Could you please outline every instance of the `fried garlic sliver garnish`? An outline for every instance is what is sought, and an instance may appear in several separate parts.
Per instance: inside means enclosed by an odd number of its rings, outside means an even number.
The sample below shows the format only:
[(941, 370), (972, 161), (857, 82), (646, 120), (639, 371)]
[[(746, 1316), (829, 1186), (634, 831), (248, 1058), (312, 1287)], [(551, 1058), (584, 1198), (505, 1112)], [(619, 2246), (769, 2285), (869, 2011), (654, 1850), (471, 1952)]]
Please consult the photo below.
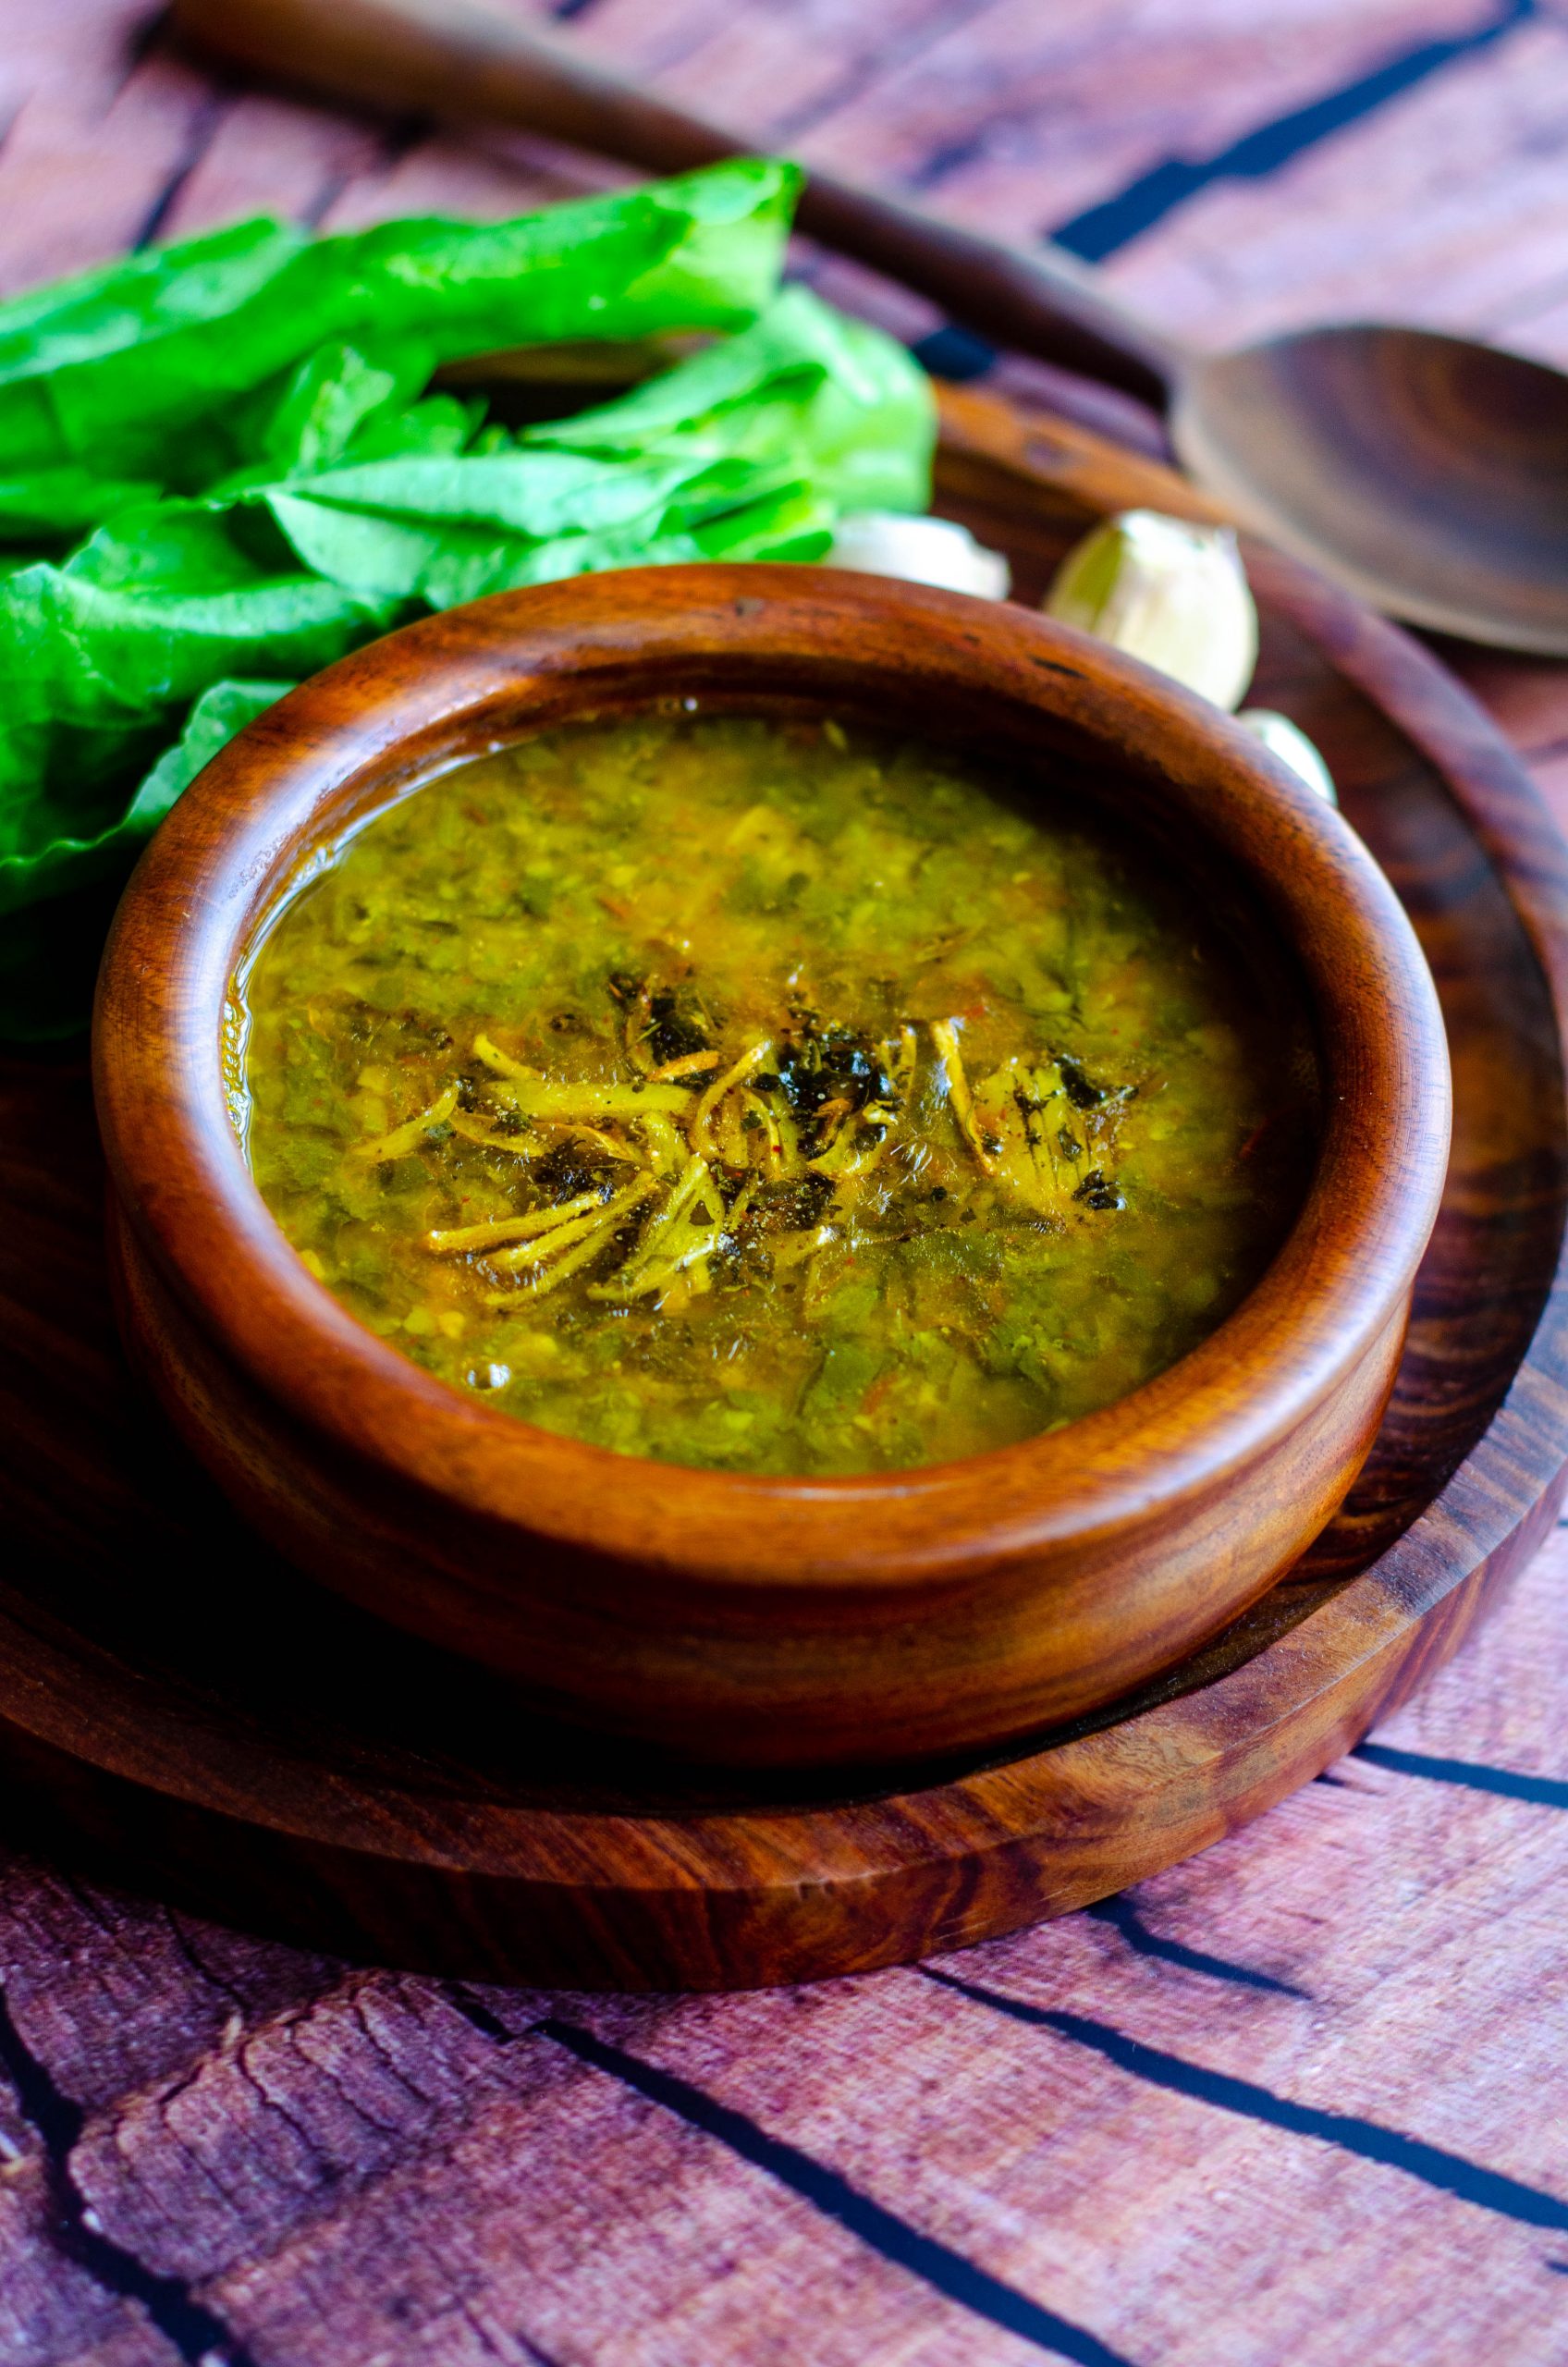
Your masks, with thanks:
[(761, 1068), (772, 1051), (771, 1040), (765, 1039), (748, 1048), (705, 1088), (692, 1116), (688, 1135), (693, 1151), (699, 1157), (714, 1155), (709, 1124), (713, 1115), (726, 1094)]
[(643, 1154), (637, 1147), (582, 1122), (540, 1119), (533, 1122), (546, 1130), (564, 1136), (572, 1141), (587, 1143), (605, 1157), (623, 1164), (641, 1165), (645, 1163)]
[(674, 1184), (666, 1202), (651, 1218), (641, 1241), (618, 1274), (590, 1288), (590, 1295), (599, 1299), (643, 1295), (645, 1289), (659, 1286), (645, 1280), (662, 1261), (671, 1236), (697, 1206), (704, 1195), (711, 1195), (711, 1206), (722, 1209), (722, 1198), (704, 1159), (692, 1157)]
[(550, 1227), (533, 1237), (497, 1250), (487, 1261), (497, 1269), (517, 1273), (548, 1261), (562, 1251), (590, 1234), (604, 1231), (604, 1203), (596, 1203), (592, 1211)]
[(840, 1122), (827, 1148), (806, 1163), (813, 1171), (839, 1178), (847, 1178), (864, 1173), (881, 1157), (897, 1126), (897, 1113), (885, 1104), (873, 1102), (846, 1120)]
[(594, 1296), (644, 1297), (656, 1294), (662, 1296), (683, 1275), (694, 1290), (707, 1287), (706, 1264), (723, 1242), (728, 1227), (723, 1219), (672, 1245), (667, 1245), (665, 1252), (640, 1268), (636, 1278), (629, 1282), (619, 1275), (612, 1284), (593, 1286)]
[(539, 1078), (514, 1079), (508, 1096), (521, 1115), (533, 1121), (579, 1124), (610, 1118), (620, 1122), (640, 1120), (652, 1110), (683, 1117), (690, 1107), (690, 1089), (675, 1084), (635, 1083), (603, 1080), (559, 1081)]
[(539, 1074), (501, 1051), (487, 1036), (478, 1034), (472, 1047), (476, 1057), (494, 1072), (508, 1080), (511, 1089), (507, 1098), (523, 1118), (586, 1122), (602, 1117), (635, 1118), (650, 1108), (683, 1116), (689, 1106), (689, 1090), (673, 1084), (627, 1083), (606, 1080), (557, 1081)]
[(918, 1051), (918, 1032), (911, 1023), (900, 1023), (897, 1038), (885, 1040), (881, 1046), (885, 1073), (893, 1088), (893, 1100), (901, 1108), (907, 1101), (913, 1083)]
[(932, 1039), (945, 1073), (949, 1102), (956, 1122), (982, 1170), (987, 1176), (994, 1172), (995, 1156), (977, 1122), (973, 1098), (959, 1048), (956, 1021), (944, 1020), (930, 1022)]
[(460, 1087), (455, 1079), (427, 1110), (376, 1138), (353, 1146), (353, 1157), (372, 1162), (403, 1157), (416, 1148), (432, 1128), (448, 1122), (456, 1107)]
[(638, 1122), (652, 1166), (668, 1179), (681, 1173), (688, 1156), (684, 1141), (668, 1115), (662, 1110), (649, 1110), (641, 1113)]
[(740, 1087), (740, 1098), (743, 1111), (752, 1115), (757, 1122), (756, 1132), (760, 1136), (765, 1163), (776, 1173), (782, 1170), (785, 1162), (785, 1144), (778, 1119), (767, 1098), (746, 1085)]
[(530, 1211), (526, 1214), (454, 1229), (434, 1230), (425, 1236), (424, 1247), (437, 1254), (459, 1254), (484, 1250), (508, 1244), (532, 1240), (583, 1215), (602, 1211), (606, 1205), (599, 1192), (589, 1191), (561, 1205)]
[(513, 1079), (532, 1079), (536, 1073), (500, 1050), (485, 1034), (475, 1035), (472, 1045), (473, 1053), (484, 1065), (502, 1076)]
[(752, 1185), (744, 1186), (727, 1215), (722, 1213), (713, 1222), (681, 1239), (678, 1232), (673, 1243), (667, 1234), (663, 1250), (643, 1272), (635, 1289), (626, 1294), (643, 1297), (657, 1293), (662, 1308), (678, 1309), (689, 1296), (701, 1294), (711, 1288), (710, 1262), (728, 1236), (733, 1236), (742, 1222), (750, 1204)]
[(551, 1292), (600, 1255), (615, 1228), (613, 1224), (597, 1226), (552, 1262), (535, 1269), (521, 1288), (484, 1293), (484, 1304), (492, 1308), (515, 1311)]
[(654, 1082), (669, 1082), (684, 1078), (693, 1079), (715, 1068), (717, 1056), (709, 1050), (700, 1050), (681, 1056), (651, 1070), (647, 1073)]
[(490, 1149), (499, 1149), (518, 1157), (531, 1157), (533, 1147), (526, 1133), (507, 1134), (497, 1129), (488, 1128), (460, 1110), (454, 1109), (447, 1119), (454, 1132), (464, 1139)]
[[(489, 1261), (498, 1269), (518, 1273), (547, 1264), (557, 1280), (585, 1263), (615, 1233), (630, 1212), (657, 1186), (652, 1175), (643, 1174), (608, 1200), (597, 1203), (589, 1212), (559, 1223), (542, 1234), (499, 1252)], [(573, 1251), (570, 1264), (561, 1253)]]

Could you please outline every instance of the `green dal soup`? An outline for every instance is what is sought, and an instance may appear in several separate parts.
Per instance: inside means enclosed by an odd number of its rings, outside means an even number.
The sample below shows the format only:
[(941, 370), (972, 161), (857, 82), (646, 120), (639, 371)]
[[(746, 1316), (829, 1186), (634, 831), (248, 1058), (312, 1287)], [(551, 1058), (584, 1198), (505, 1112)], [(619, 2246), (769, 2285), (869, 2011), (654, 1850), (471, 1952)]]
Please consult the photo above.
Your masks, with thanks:
[(565, 728), (453, 770), (370, 820), (280, 913), (250, 969), (234, 1098), (261, 1192), (306, 1265), (368, 1328), (439, 1378), (528, 1421), (626, 1453), (753, 1473), (837, 1474), (919, 1466), (1003, 1446), (1086, 1416), (1160, 1372), (1213, 1330), (1261, 1274), (1298, 1208), (1315, 1131), (1315, 1068), (1299, 1007), (1167, 868), (1093, 827), (1069, 798), (981, 771), (938, 749), (824, 723), (685, 714)]

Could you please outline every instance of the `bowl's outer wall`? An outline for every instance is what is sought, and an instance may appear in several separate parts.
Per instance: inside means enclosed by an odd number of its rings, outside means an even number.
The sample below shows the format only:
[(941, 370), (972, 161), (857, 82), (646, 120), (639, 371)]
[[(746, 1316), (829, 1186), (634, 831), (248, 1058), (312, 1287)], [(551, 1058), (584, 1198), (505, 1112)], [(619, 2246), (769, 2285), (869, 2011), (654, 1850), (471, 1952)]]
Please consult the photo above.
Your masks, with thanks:
[[(510, 1670), (552, 1710), (732, 1760), (856, 1760), (992, 1741), (1101, 1704), (1191, 1649), (1266, 1589), (1332, 1515), (1370, 1445), (1393, 1376), (1415, 1271), (1436, 1212), (1447, 1145), (1447, 1064), (1431, 983), (1392, 892), (1344, 828), (1226, 719), (1093, 644), (1023, 614), (876, 580), (755, 568), (648, 570), (505, 596), (414, 626), (318, 677), (228, 748), (176, 808), (127, 894), (105, 962), (94, 1051), (100, 1110), (123, 1223), (118, 1229), (126, 1331), (182, 1431), (252, 1519), (326, 1582), (423, 1635)], [(1304, 972), (1318, 1019), (1329, 1093), (1324, 1148), (1303, 1217), (1264, 1282), (1208, 1343), (1135, 1395), (1064, 1432), (964, 1464), (839, 1482), (769, 1481), (625, 1461), (468, 1403), (365, 1333), (300, 1268), (249, 1182), (222, 1103), (220, 1025), (236, 960), (303, 854), (394, 788), (543, 722), (696, 689), (734, 698), (786, 695), (942, 721), (962, 739), (1023, 731), (1100, 773), (1109, 797), (1172, 813), (1222, 873), (1241, 867)]]
[(1068, 1539), (974, 1568), (961, 1583), (896, 1591), (742, 1590), (723, 1600), (708, 1587), (503, 1527), (420, 1490), (388, 1489), (384, 1475), (360, 1460), (330, 1456), (207, 1343), (161, 1282), (117, 1208), (110, 1232), (118, 1312), (132, 1353), (173, 1425), (250, 1521), (289, 1559), (369, 1611), (517, 1680), (522, 1697), (551, 1716), (656, 1742), (684, 1756), (734, 1765), (802, 1765), (916, 1758), (1026, 1735), (1102, 1706), (1189, 1653), (1269, 1588), (1331, 1518), (1376, 1440), (1404, 1340), (1408, 1300), (1346, 1380), (1288, 1438), (1181, 1509), (1079, 1544)]

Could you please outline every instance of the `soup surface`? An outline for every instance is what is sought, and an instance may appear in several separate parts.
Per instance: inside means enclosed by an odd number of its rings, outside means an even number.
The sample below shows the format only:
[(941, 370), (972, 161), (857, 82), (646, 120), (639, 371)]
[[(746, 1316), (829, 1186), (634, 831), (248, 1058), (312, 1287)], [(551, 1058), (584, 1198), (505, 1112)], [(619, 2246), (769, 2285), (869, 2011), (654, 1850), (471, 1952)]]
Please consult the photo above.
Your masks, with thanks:
[(1315, 1127), (1315, 1071), (1299, 1012), (1264, 964), (1241, 958), (1192, 893), (1042, 791), (985, 776), (946, 753), (824, 723), (685, 714), (562, 729), (448, 773), (370, 821), (283, 911), (254, 960), (234, 1097), (261, 1191), (306, 1265), (370, 1328), (439, 1377), (535, 1423), (628, 1453), (753, 1472), (829, 1474), (914, 1466), (998, 1447), (1091, 1413), (1162, 1370), (1210, 1331), (1261, 1274), (1299, 1204)]

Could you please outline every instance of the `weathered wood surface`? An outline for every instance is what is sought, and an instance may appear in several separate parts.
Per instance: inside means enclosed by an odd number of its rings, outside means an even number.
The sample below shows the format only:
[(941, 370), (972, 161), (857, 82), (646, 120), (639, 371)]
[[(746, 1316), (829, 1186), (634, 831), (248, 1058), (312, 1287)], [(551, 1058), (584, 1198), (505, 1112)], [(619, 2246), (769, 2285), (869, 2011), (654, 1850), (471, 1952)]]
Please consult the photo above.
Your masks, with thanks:
[(1463, 2367), (1563, 2358), (1568, 2211), (1561, 2144), (1564, 1825), (1560, 1547), (1536, 1563), (1507, 1612), (1368, 1748), (1243, 1834), (1101, 1911), (931, 1965), (779, 1995), (630, 2003), (468, 1989), (338, 1966), (239, 1938), (13, 1861), (0, 1891), (12, 2158), (0, 2180), (0, 2355), (16, 2367), (152, 2367), (210, 2356), (274, 2363), (554, 2361), (556, 2366), (1006, 2367), (1042, 2355), (1209, 2367), (1216, 2361)]
[[(309, 1959), (12, 1861), (0, 1881), (6, 2091), (0, 2101), (0, 2358), (19, 2367), (161, 2367), (175, 2361), (577, 2367), (1007, 2367), (1041, 2354), (1206, 2367), (1452, 2367), (1568, 2360), (1568, 2195), (1559, 2097), (1568, 1996), (1562, 1895), (1568, 1870), (1568, 1678), (1561, 1612), (1568, 1539), (1561, 1530), (1488, 1630), (1360, 1755), (1215, 1850), (1100, 1911), (930, 1967), (770, 1997), (618, 2004), (459, 1989)], [(1568, 360), (1568, 195), (1560, 102), (1568, 29), (1561, 10), (1390, 0), (1297, 0), (1264, 11), (1229, 0), (1078, 0), (1045, 10), (1025, 0), (565, 0), (576, 31), (628, 67), (826, 161), (905, 177), (974, 218), (1023, 231), (1083, 216), (1170, 157), (1206, 158), (1401, 54), (1520, 18), (1268, 177), (1201, 186), (1111, 261), (1117, 280), (1174, 323), (1221, 337), (1351, 305), (1480, 327)], [(127, 53), (145, 11), (98, 0), (7, 1), (0, 65), (0, 276), (8, 286), (263, 202), (337, 223), (434, 202), (497, 213), (583, 185), (581, 165), (514, 141), (448, 144), (212, 88), (153, 44)], [(1516, 738), (1568, 819), (1568, 679), (1561, 669), (1451, 653)]]

